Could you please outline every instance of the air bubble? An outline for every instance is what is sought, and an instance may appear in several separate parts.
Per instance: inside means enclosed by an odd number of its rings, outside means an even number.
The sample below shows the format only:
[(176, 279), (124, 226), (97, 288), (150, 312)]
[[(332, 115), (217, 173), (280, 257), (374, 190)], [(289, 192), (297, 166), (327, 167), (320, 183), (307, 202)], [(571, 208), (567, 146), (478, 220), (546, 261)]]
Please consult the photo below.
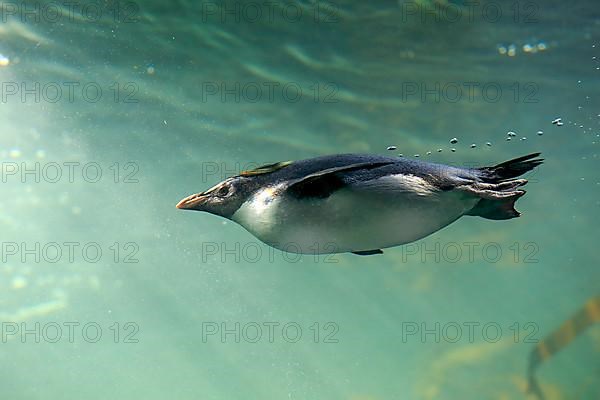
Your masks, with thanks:
[(21, 150), (14, 148), (9, 151), (9, 157), (12, 158), (19, 158), (22, 154)]

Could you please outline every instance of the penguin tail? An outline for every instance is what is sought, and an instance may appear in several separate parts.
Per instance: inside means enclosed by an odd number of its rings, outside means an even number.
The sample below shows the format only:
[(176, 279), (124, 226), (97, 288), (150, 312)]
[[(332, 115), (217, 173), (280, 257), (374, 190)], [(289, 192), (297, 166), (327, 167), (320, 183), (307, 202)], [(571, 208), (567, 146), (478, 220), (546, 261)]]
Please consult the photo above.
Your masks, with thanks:
[(527, 155), (506, 161), (497, 165), (489, 167), (478, 168), (479, 174), (482, 181), (488, 183), (500, 183), (517, 177), (533, 169), (544, 162), (542, 158), (536, 158), (542, 154), (538, 152)]
[(481, 199), (476, 204), (466, 215), (479, 216), (487, 219), (496, 220), (504, 220), (518, 217), (521, 215), (514, 207), (517, 200), (527, 192), (518, 188), (526, 184), (528, 180), (522, 179), (514, 179), (533, 169), (543, 163), (543, 159), (537, 157), (542, 153), (533, 153), (531, 154), (510, 160), (490, 167), (477, 168), (479, 180), (468, 185), (462, 186), (461, 189), (475, 195)]

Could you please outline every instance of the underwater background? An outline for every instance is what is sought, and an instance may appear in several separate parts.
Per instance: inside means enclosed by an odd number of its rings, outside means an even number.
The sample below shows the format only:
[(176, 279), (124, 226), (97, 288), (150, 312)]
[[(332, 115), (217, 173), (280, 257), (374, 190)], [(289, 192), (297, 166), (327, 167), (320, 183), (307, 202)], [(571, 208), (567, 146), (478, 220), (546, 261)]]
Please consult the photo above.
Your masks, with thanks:
[[(595, 1), (317, 1), (146, 1), (140, 2), (0, 1), (0, 155), (2, 162), (0, 190), (0, 397), (8, 399), (333, 399), (364, 400), (411, 399), (536, 399), (539, 394), (527, 392), (531, 355), (542, 341), (583, 308), (590, 327), (575, 322), (555, 354), (547, 354), (534, 373), (546, 399), (600, 399), (600, 312), (591, 300), (600, 295), (600, 271), (598, 267), (600, 98), (600, 10)], [(502, 222), (466, 217), (417, 243), (385, 250), (381, 256), (360, 257), (350, 254), (322, 256), (288, 254), (265, 246), (239, 226), (211, 215), (178, 211), (174, 206), (184, 196), (207, 189), (224, 178), (266, 163), (348, 152), (396, 155), (462, 166), (490, 165), (533, 152), (542, 152), (545, 163), (529, 175), (528, 193), (516, 204), (522, 218)]]

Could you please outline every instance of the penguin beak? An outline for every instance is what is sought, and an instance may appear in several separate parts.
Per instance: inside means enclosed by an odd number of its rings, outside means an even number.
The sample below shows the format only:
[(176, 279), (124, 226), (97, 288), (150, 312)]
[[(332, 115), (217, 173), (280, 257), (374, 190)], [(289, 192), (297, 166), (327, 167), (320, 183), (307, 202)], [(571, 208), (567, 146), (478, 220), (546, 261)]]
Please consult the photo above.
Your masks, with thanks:
[(201, 193), (193, 194), (181, 200), (176, 206), (176, 208), (181, 209), (197, 210), (201, 211), (203, 210), (203, 206), (207, 201), (209, 196), (203, 192)]

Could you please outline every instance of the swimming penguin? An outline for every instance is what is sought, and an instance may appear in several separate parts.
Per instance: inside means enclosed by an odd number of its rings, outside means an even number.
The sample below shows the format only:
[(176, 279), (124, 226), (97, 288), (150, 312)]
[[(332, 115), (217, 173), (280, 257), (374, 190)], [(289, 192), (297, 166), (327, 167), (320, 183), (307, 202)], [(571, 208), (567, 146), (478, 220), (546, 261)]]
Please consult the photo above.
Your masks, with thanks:
[(280, 162), (262, 166), (227, 179), (207, 190), (181, 200), (176, 207), (180, 209), (204, 211), (235, 221), (266, 244), (288, 252), (310, 254), (321, 254), (351, 252), (360, 255), (382, 254), (381, 249), (406, 244), (425, 237), (448, 225), (464, 215), (478, 216), (493, 220), (503, 220), (517, 217), (521, 214), (514, 209), (514, 202), (526, 193), (519, 188), (528, 182), (524, 179), (514, 179), (541, 164), (540, 153), (535, 153), (504, 162), (495, 166), (469, 169), (381, 155), (351, 154), (332, 155), (291, 162)]

